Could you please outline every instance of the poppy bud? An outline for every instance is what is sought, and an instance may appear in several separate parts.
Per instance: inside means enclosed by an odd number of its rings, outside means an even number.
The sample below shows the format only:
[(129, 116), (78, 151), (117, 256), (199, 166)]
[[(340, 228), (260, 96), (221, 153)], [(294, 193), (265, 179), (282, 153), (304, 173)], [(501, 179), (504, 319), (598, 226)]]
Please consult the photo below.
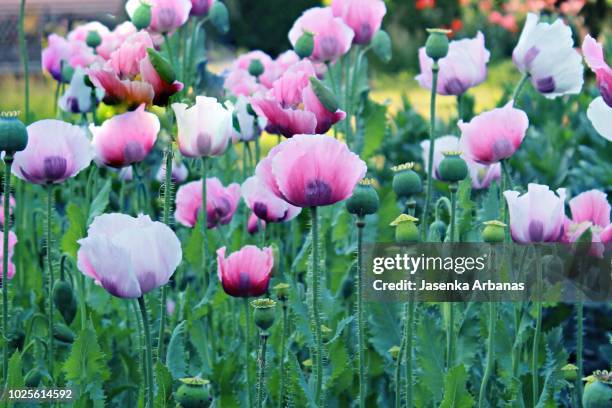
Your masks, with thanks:
[(429, 35), (426, 41), (425, 49), (427, 56), (431, 58), (435, 61), (445, 57), (448, 53), (449, 45), (449, 41), (447, 35), (452, 31), (443, 29), (426, 29)]
[(34, 388), (38, 387), (43, 376), (42, 369), (38, 367), (34, 367), (36, 368), (31, 369), (26, 375), (24, 379), (24, 384), (25, 386), (30, 388)]
[(337, 99), (333, 92), (328, 88), (317, 78), (314, 76), (310, 78), (310, 83), (315, 94), (321, 103), (328, 111), (332, 112), (336, 112), (339, 108), (339, 104)]
[(270, 299), (267, 298), (263, 299), (257, 299), (252, 301), (251, 305), (255, 310), (253, 315), (254, 321), (256, 325), (261, 331), (265, 331), (270, 328), (273, 324), (275, 319), (275, 312), (276, 302)]
[(612, 375), (606, 371), (597, 371), (592, 375), (586, 378), (587, 382), (584, 388), (582, 399), (582, 406), (585, 408), (602, 408), (609, 407), (612, 399)]
[(76, 300), (71, 287), (66, 281), (61, 280), (56, 282), (53, 288), (53, 299), (56, 306), (62, 315), (67, 325), (70, 325), (75, 317), (77, 307)]
[(352, 275), (350, 275), (350, 274), (346, 276), (342, 282), (341, 287), (341, 295), (344, 300), (349, 299), (354, 292), (355, 286), (355, 281)]
[(228, 33), (229, 27), (229, 14), (226, 6), (220, 1), (215, 1), (209, 12), (209, 17), (212, 23), (218, 31), (222, 34)]
[(420, 176), (413, 169), (415, 163), (406, 163), (401, 165), (392, 167), (392, 169), (395, 173), (392, 182), (392, 187), (397, 196), (406, 198), (412, 195), (420, 193), (422, 190), (422, 182)]
[(352, 214), (362, 217), (367, 215), (376, 213), (379, 207), (379, 198), (377, 192), (372, 186), (372, 181), (369, 179), (363, 179), (355, 188), (351, 197), (346, 202), (347, 211)]
[(25, 125), (21, 122), (17, 116), (17, 112), (10, 112), (12, 113), (7, 113), (0, 116), (0, 150), (11, 154), (17, 151), (24, 150), (27, 144), (28, 138), (28, 134)]
[(389, 224), (396, 227), (395, 236), (396, 242), (401, 243), (411, 243), (418, 242), (419, 238), (419, 232), (415, 223), (419, 219), (410, 215), (402, 214)]
[(256, 58), (251, 60), (249, 64), (248, 69), (249, 74), (255, 77), (258, 77), (264, 73), (265, 68), (261, 61)]
[(468, 168), (466, 162), (460, 156), (460, 152), (453, 151), (443, 152), (445, 158), (439, 163), (438, 172), (441, 180), (452, 183), (460, 181), (466, 178), (468, 174)]
[(90, 31), (89, 31), (86, 37), (86, 44), (90, 47), (95, 49), (96, 48), (101, 44), (102, 40), (101, 36), (100, 35), (97, 31), (93, 30), (92, 30)]
[(133, 15), (131, 20), (135, 27), (139, 30), (148, 28), (151, 22), (152, 17), (151, 6), (143, 2), (142, 2), (135, 11)]
[(206, 408), (210, 406), (212, 401), (209, 389), (209, 381), (199, 378), (181, 378), (182, 385), (177, 390), (175, 394), (176, 399), (182, 408)]
[(300, 36), (295, 44), (294, 49), (297, 54), (300, 58), (308, 58), (312, 53), (314, 49), (314, 35), (308, 31), (304, 31), (302, 35)]
[(387, 63), (391, 60), (392, 56), (392, 47), (391, 40), (388, 34), (383, 30), (377, 31), (372, 40), (372, 46), (375, 53), (383, 62)]
[(54, 338), (61, 342), (70, 344), (73, 343), (76, 337), (73, 331), (66, 325), (62, 323), (56, 323), (53, 327), (53, 334)]
[(482, 232), (482, 237), (484, 242), (491, 243), (496, 243), (503, 242), (505, 237), (505, 229), (507, 226), (502, 222), (495, 220), (484, 222), (485, 226)]
[(444, 241), (447, 229), (447, 225), (442, 221), (438, 219), (431, 223), (429, 229), (430, 233), (430, 236), (434, 234), (436, 234), (440, 241)]
[(160, 53), (155, 50), (151, 48), (147, 48), (147, 52), (151, 63), (160, 77), (163, 81), (170, 84), (174, 82), (176, 78), (176, 75), (170, 62), (166, 58), (162, 57)]
[(61, 74), (62, 80), (64, 83), (70, 83), (74, 74), (74, 68), (70, 65), (67, 63), (63, 63), (62, 66)]

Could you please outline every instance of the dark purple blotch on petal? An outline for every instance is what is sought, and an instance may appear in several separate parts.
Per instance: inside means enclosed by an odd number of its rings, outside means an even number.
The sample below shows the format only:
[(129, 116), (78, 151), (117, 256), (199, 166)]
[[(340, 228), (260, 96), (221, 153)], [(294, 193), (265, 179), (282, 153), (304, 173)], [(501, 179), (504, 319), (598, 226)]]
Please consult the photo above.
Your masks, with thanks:
[(257, 217), (263, 220), (268, 221), (268, 213), (266, 204), (260, 202), (256, 202), (253, 206), (253, 211)]
[(524, 59), (524, 63), (529, 70), (533, 61), (537, 56), (540, 52), (540, 51), (537, 47), (533, 46), (526, 52)]
[(326, 36), (319, 39), (321, 57), (326, 60), (330, 60), (338, 54), (339, 43), (336, 38), (330, 36)]
[(145, 158), (146, 154), (144, 149), (142, 145), (135, 141), (130, 141), (125, 144), (124, 150), (124, 154), (125, 162), (129, 163), (133, 163), (141, 161)]
[(446, 82), (444, 86), (444, 90), (446, 94), (456, 95), (460, 95), (464, 93), (467, 89), (467, 87), (457, 78), (452, 78)]
[(360, 27), (356, 36), (357, 41), (361, 42), (362, 43), (370, 40), (372, 36), (372, 28), (369, 23), (362, 23)]
[(549, 75), (549, 77), (542, 78), (537, 80), (536, 83), (536, 87), (538, 91), (545, 94), (548, 93), (552, 93), (555, 89), (555, 82), (553, 77)]
[(61, 180), (65, 175), (67, 167), (67, 161), (64, 157), (58, 156), (51, 156), (45, 158), (43, 162), (43, 169), (44, 175), (46, 180), (50, 181), (54, 181)]
[(512, 144), (509, 140), (503, 138), (499, 138), (493, 143), (492, 148), (493, 160), (496, 161), (507, 158), (511, 156), (514, 150)]
[(155, 273), (151, 271), (141, 273), (138, 277), (139, 284), (142, 294), (147, 293), (154, 289), (155, 289), (157, 280)]
[(332, 194), (332, 190), (329, 184), (322, 180), (316, 179), (308, 182), (305, 188), (305, 201), (309, 207), (316, 206), (325, 205), (329, 204)]
[(544, 226), (542, 222), (538, 220), (532, 220), (529, 224), (528, 230), (529, 238), (530, 242), (542, 242), (544, 237)]
[(80, 111), (79, 103), (78, 98), (74, 97), (68, 97), (67, 100), (67, 105), (69, 109), (72, 113), (79, 113)]
[(210, 134), (203, 132), (199, 132), (196, 138), (196, 143), (197, 149), (199, 154), (203, 155), (207, 155), (210, 153), (212, 145), (212, 137)]

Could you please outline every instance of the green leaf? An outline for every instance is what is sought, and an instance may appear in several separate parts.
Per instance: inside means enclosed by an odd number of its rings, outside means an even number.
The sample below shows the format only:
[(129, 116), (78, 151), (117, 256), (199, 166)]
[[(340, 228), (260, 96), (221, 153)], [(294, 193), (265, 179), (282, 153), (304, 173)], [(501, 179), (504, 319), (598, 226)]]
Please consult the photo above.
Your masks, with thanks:
[(71, 202), (67, 205), (66, 214), (69, 222), (69, 226), (67, 230), (64, 234), (61, 240), (61, 247), (63, 251), (75, 258), (79, 247), (77, 241), (85, 235), (86, 222), (85, 215), (82, 208), (76, 204)]
[(103, 187), (100, 190), (92, 202), (89, 209), (89, 213), (87, 221), (88, 226), (93, 220), (96, 217), (104, 212), (109, 202), (109, 195), (111, 188), (111, 180), (107, 180)]
[(7, 389), (15, 389), (24, 388), (25, 384), (22, 369), (22, 362), (20, 350), (16, 350), (10, 358), (8, 364), (8, 376)]
[(174, 378), (181, 378), (186, 376), (187, 370), (184, 333), (186, 328), (186, 321), (183, 321), (177, 325), (173, 331), (168, 347), (166, 358), (166, 364), (170, 372)]
[(171, 402), (173, 390), (172, 386), (173, 380), (171, 375), (167, 367), (163, 365), (159, 360), (155, 365), (155, 373), (157, 388), (157, 392), (154, 403), (155, 408), (168, 408), (173, 406)]
[(365, 120), (364, 139), (363, 148), (360, 155), (362, 159), (366, 161), (379, 150), (380, 147), (385, 136), (387, 125), (387, 117), (386, 119), (387, 108), (385, 105), (370, 101), (368, 101), (365, 107), (363, 115)]
[(183, 248), (184, 256), (186, 260), (190, 263), (193, 268), (200, 268), (202, 264), (202, 256), (203, 240), (201, 224), (201, 217), (199, 217), (197, 222), (195, 226), (192, 230), (190, 235), (186, 243)]
[(474, 406), (474, 400), (470, 393), (468, 392), (466, 387), (467, 377), (467, 373), (463, 365), (461, 364), (449, 370), (445, 377), (444, 384), (444, 398), (439, 408), (470, 408)]

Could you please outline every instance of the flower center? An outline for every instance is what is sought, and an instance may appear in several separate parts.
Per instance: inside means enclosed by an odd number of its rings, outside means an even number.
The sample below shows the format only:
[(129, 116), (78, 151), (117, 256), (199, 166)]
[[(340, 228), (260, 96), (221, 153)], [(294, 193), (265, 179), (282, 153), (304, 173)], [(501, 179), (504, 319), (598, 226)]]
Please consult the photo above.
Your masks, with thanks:
[(530, 242), (542, 242), (544, 237), (544, 226), (542, 222), (538, 220), (532, 220), (529, 224), (528, 230)]
[(51, 156), (45, 158), (43, 164), (43, 169), (45, 177), (48, 180), (53, 181), (61, 179), (65, 174), (67, 167), (67, 160), (60, 156)]
[(126, 163), (134, 163), (143, 160), (146, 154), (145, 153), (143, 146), (139, 143), (135, 141), (128, 141), (124, 148), (124, 159)]
[(554, 91), (555, 89), (555, 82), (553, 77), (549, 75), (549, 77), (542, 78), (537, 80), (536, 83), (536, 87), (540, 93), (550, 93)]
[(503, 138), (495, 140), (492, 146), (493, 160), (496, 161), (507, 158), (511, 156), (513, 152), (513, 147), (509, 140)]
[(331, 198), (332, 190), (329, 184), (321, 180), (317, 179), (307, 183), (305, 190), (305, 198), (307, 203), (309, 203), (309, 206), (315, 206), (324, 205), (328, 204)]

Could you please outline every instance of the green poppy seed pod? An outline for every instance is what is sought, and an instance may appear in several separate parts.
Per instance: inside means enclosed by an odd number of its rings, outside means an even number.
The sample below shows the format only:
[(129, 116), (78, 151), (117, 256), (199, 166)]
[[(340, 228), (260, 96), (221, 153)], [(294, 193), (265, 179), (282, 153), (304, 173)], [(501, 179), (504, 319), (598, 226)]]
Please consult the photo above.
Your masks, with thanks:
[(258, 77), (264, 73), (265, 68), (263, 64), (259, 59), (256, 58), (251, 60), (249, 64), (248, 69), (249, 74), (255, 77)]
[(612, 398), (612, 381), (607, 381), (599, 378), (588, 382), (584, 388), (582, 399), (582, 404), (583, 408), (608, 408), (611, 406)]
[(209, 388), (209, 381), (199, 378), (181, 378), (182, 385), (177, 390), (175, 394), (176, 400), (182, 408), (206, 408), (211, 406), (212, 400)]
[(280, 283), (276, 285), (273, 288), (276, 294), (278, 300), (282, 302), (286, 302), (289, 298), (289, 291), (290, 287), (288, 284), (284, 283)]
[(251, 306), (255, 309), (253, 315), (254, 321), (256, 325), (261, 331), (265, 331), (269, 329), (273, 324), (275, 319), (275, 312), (276, 302), (270, 299), (265, 298), (263, 299), (256, 299), (251, 302)]
[(66, 325), (62, 323), (55, 323), (53, 327), (53, 334), (54, 338), (62, 342), (67, 343), (73, 343), (76, 337), (73, 331)]
[(165, 58), (158, 52), (152, 48), (148, 48), (147, 51), (151, 63), (162, 80), (169, 84), (173, 83), (176, 79), (176, 75), (170, 62)]
[(321, 103), (328, 111), (332, 112), (336, 112), (339, 108), (339, 104), (337, 99), (333, 92), (327, 87), (317, 78), (314, 76), (310, 78), (310, 83), (315, 94)]
[(314, 35), (310, 32), (305, 31), (298, 39), (294, 47), (294, 50), (301, 59), (310, 57), (314, 49)]
[(10, 112), (12, 113), (7, 113), (0, 116), (0, 151), (4, 151), (11, 155), (15, 152), (24, 150), (27, 145), (28, 137), (27, 129), (17, 116), (17, 112)]
[(444, 152), (444, 159), (439, 163), (438, 172), (441, 180), (451, 183), (460, 181), (466, 178), (468, 174), (468, 170), (467, 163), (460, 156), (460, 152), (451, 151), (449, 152)]
[(394, 191), (399, 198), (407, 198), (418, 193), (422, 192), (422, 181), (419, 175), (413, 169), (413, 163), (406, 163), (401, 165), (393, 167), (392, 169), (395, 173), (392, 182), (392, 187)]
[(445, 57), (448, 53), (449, 45), (449, 41), (447, 35), (452, 31), (441, 29), (426, 29), (429, 35), (426, 41), (425, 47), (426, 55), (436, 61), (440, 59)]
[(484, 222), (485, 226), (482, 232), (482, 237), (484, 242), (491, 243), (496, 243), (503, 242), (505, 238), (505, 229), (507, 226), (502, 222), (495, 220)]
[(101, 44), (102, 40), (101, 36), (100, 35), (97, 31), (93, 30), (92, 30), (90, 31), (89, 31), (86, 37), (86, 44), (90, 47), (95, 49), (96, 48)]
[(577, 378), (578, 368), (576, 365), (569, 363), (571, 364), (567, 364), (563, 367), (561, 369), (563, 376), (564, 379), (569, 382), (575, 382)]
[(374, 36), (372, 40), (372, 46), (375, 53), (383, 62), (387, 63), (391, 60), (392, 56), (392, 45), (391, 40), (387, 32), (383, 30), (378, 30)]
[(414, 243), (419, 241), (419, 233), (417, 225), (415, 224), (418, 220), (418, 218), (406, 214), (402, 214), (392, 221), (390, 225), (396, 227), (395, 232), (395, 238), (396, 242), (401, 243)]
[(376, 213), (379, 207), (379, 198), (377, 193), (371, 184), (372, 180), (364, 179), (356, 186), (351, 197), (347, 198), (346, 205), (347, 211), (352, 214), (362, 217), (368, 215)]
[(229, 27), (229, 13), (227, 7), (220, 1), (215, 1), (212, 6), (209, 13), (209, 17), (212, 23), (218, 31), (222, 34), (228, 33)]
[(73, 293), (72, 287), (65, 281), (60, 280), (56, 282), (53, 288), (53, 300), (55, 305), (62, 315), (67, 325), (70, 325), (75, 318), (77, 306), (76, 299)]
[(400, 350), (401, 350), (399, 346), (395, 345), (388, 350), (393, 360), (396, 361), (399, 355)]
[(40, 383), (43, 376), (43, 373), (40, 367), (35, 367), (28, 372), (24, 378), (24, 384), (26, 387), (33, 388), (37, 388)]
[(131, 20), (135, 27), (139, 30), (148, 28), (151, 22), (152, 17), (151, 6), (143, 2), (136, 8)]

